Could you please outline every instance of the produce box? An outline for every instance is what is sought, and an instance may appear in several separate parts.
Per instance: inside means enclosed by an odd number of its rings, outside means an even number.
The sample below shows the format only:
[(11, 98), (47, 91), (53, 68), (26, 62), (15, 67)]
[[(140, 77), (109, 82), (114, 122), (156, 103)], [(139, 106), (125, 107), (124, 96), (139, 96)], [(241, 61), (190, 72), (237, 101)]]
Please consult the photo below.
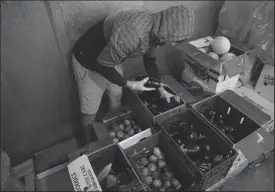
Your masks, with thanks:
[(110, 136), (113, 140), (114, 143), (118, 143), (133, 136), (146, 130), (149, 129), (153, 132), (155, 131), (154, 126), (151, 124), (146, 124), (146, 122), (150, 122), (147, 119), (150, 117), (144, 117), (145, 119), (140, 118), (140, 115), (137, 113), (133, 113), (128, 106), (124, 106), (121, 110), (116, 111), (116, 113), (112, 112), (112, 114), (107, 114), (103, 117), (102, 122), (104, 123), (97, 123), (95, 127), (95, 129), (107, 130), (103, 132), (105, 132), (105, 136), (102, 136), (102, 138)]
[[(88, 189), (86, 190), (96, 189), (106, 191), (143, 191), (143, 186), (141, 182), (132, 168), (130, 163), (124, 153), (117, 144), (113, 143), (104, 147), (94, 151), (90, 151), (84, 150), (84, 155), (82, 149), (74, 152), (70, 155), (70, 163), (68, 166), (68, 170), (70, 174), (71, 179), (75, 189), (79, 188), (82, 190)], [(92, 182), (88, 182), (87, 175), (89, 175)], [(92, 188), (91, 184), (96, 187)], [(96, 185), (97, 183), (101, 186)]]
[(205, 121), (212, 125), (212, 126), (217, 133), (226, 140), (228, 144), (239, 150), (243, 153), (250, 163), (255, 161), (263, 155), (270, 152), (274, 147), (274, 139), (263, 127), (271, 120), (270, 116), (266, 114), (258, 108), (243, 98), (232, 91), (229, 90), (204, 100), (192, 105), (192, 107), (196, 113), (202, 117)]
[(160, 98), (158, 91), (149, 91), (138, 93), (132, 91), (128, 89), (125, 89), (125, 98), (126, 102), (131, 108), (134, 114), (138, 113), (139, 118), (141, 118), (144, 124), (154, 124), (157, 118), (168, 115), (184, 108), (186, 103), (189, 102), (195, 101), (195, 98), (186, 90), (170, 75), (166, 75), (162, 77), (165, 86), (165, 90), (175, 95), (179, 96), (180, 103), (178, 103), (172, 99), (170, 103), (167, 103), (166, 100)]
[(147, 185), (147, 191), (157, 190), (158, 191), (172, 191), (195, 190), (200, 190), (196, 186), (196, 180), (195, 176), (183, 162), (182, 162), (177, 153), (170, 143), (169, 138), (164, 134), (161, 131), (151, 136), (143, 139), (127, 148), (124, 148), (124, 151), (142, 182)]
[(225, 178), (228, 172), (237, 156), (236, 151), (229, 145), (225, 142), (223, 138), (216, 133), (211, 126), (207, 123), (199, 116), (190, 109), (186, 108), (185, 110), (172, 117), (168, 118), (164, 118), (158, 121), (163, 130), (172, 140), (173, 144), (177, 150), (183, 160), (188, 166), (196, 174), (199, 179), (198, 184), (203, 190), (207, 189), (224, 178)]
[(228, 89), (234, 89), (237, 84), (239, 79), (239, 75), (243, 73), (243, 64), (250, 65), (252, 66), (255, 61), (255, 56), (257, 52), (254, 48), (240, 43), (231, 38), (228, 38), (231, 44), (231, 47), (229, 51), (230, 54), (234, 54), (234, 56), (229, 56), (230, 60), (224, 60), (222, 56), (216, 59), (212, 57), (213, 52), (211, 49), (211, 43), (214, 38), (209, 36), (204, 38), (199, 39), (178, 45), (177, 48), (180, 51), (185, 55), (185, 62), (178, 64), (175, 66), (178, 70), (182, 70), (182, 83), (189, 87), (197, 92), (211, 92), (218, 93)]

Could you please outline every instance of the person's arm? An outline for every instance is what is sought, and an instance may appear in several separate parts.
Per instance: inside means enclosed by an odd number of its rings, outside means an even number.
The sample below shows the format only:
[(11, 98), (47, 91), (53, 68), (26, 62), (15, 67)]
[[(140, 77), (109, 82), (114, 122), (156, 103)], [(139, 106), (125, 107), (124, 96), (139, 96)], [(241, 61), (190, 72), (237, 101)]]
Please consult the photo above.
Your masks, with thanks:
[(140, 81), (129, 81), (124, 78), (114, 67), (115, 66), (122, 63), (125, 59), (118, 54), (108, 45), (107, 45), (98, 57), (96, 66), (95, 67), (95, 71), (99, 73), (99, 74), (103, 76), (111, 82), (118, 85), (119, 86), (124, 86), (128, 88), (133, 90), (144, 91), (149, 91), (156, 90), (153, 88), (148, 88), (144, 87), (144, 84), (150, 79), (146, 78)]
[(107, 67), (103, 65), (97, 64), (96, 63), (95, 71), (104, 77), (111, 82), (117, 85), (122, 87), (126, 85), (127, 81), (114, 67)]
[(143, 60), (145, 69), (149, 77), (152, 77), (158, 80), (161, 80), (161, 76), (159, 71), (158, 68), (156, 61), (156, 52), (155, 54), (156, 50), (154, 49), (152, 50), (150, 50), (147, 54), (143, 56)]

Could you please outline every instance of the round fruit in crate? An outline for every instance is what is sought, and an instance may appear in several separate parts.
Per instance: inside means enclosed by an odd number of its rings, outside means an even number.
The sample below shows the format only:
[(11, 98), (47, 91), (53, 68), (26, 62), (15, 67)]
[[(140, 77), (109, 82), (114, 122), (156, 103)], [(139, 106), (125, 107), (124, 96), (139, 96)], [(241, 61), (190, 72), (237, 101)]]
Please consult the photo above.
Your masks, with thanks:
[(115, 124), (112, 125), (112, 130), (114, 130), (116, 132), (120, 130), (119, 127), (119, 125)]
[(166, 188), (167, 189), (171, 187), (171, 182), (167, 180), (164, 182), (164, 188)]
[(149, 164), (148, 169), (149, 171), (154, 172), (155, 172), (157, 168), (155, 164), (154, 163), (150, 163), (152, 164)]
[(219, 61), (219, 57), (216, 53), (212, 52), (209, 52), (207, 55), (218, 61)]
[(181, 186), (180, 182), (176, 179), (174, 177), (171, 181), (171, 185), (178, 190)]
[(130, 129), (131, 131), (131, 126), (127, 126), (129, 127), (126, 127), (124, 131), (127, 133), (129, 132)]
[(109, 136), (114, 138), (115, 136), (116, 138), (116, 133), (114, 131), (110, 131), (109, 134)]
[(125, 119), (124, 122), (124, 124), (126, 127), (131, 125), (131, 122), (129, 120)]
[(153, 152), (153, 154), (157, 156), (158, 158), (162, 153), (159, 147), (154, 147)]
[(143, 166), (147, 166), (149, 163), (148, 159), (146, 158), (141, 158), (138, 162), (139, 165)]
[(162, 175), (162, 179), (168, 181), (172, 180), (173, 176), (172, 172), (166, 172)]
[(165, 168), (166, 166), (166, 162), (164, 160), (160, 159), (159, 161), (158, 159), (158, 167), (161, 168)]
[(149, 157), (149, 161), (155, 163), (157, 162), (158, 158), (156, 155), (152, 155)]
[(140, 172), (142, 174), (140, 175), (147, 176), (148, 176), (148, 172), (149, 172), (148, 168), (142, 168)]
[(156, 170), (156, 171), (152, 173), (153, 180), (154, 179), (159, 179), (161, 175), (160, 171), (158, 170)]
[(113, 138), (113, 142), (116, 143), (120, 142), (119, 141), (119, 139), (115, 138)]
[(156, 179), (152, 182), (154, 183), (152, 184), (154, 188), (160, 188), (162, 185), (162, 183), (160, 179)]
[(125, 134), (121, 131), (118, 131), (117, 134), (117, 138), (119, 139), (123, 139), (124, 135)]
[(125, 128), (123, 124), (121, 124), (120, 123), (119, 128), (120, 131), (124, 131)]
[(131, 128), (128, 132), (129, 137), (130, 136), (133, 136), (135, 133), (134, 129)]
[(153, 178), (151, 176), (147, 176), (145, 179), (146, 183), (149, 185), (153, 182)]
[(218, 37), (216, 37), (211, 43), (212, 48), (213, 52), (219, 55), (222, 55), (226, 53), (230, 50), (231, 46), (230, 42), (226, 37), (220, 36)]
[(223, 62), (225, 62), (234, 58), (236, 58), (236, 55), (233, 53), (227, 53), (225, 54), (220, 57), (220, 61)]

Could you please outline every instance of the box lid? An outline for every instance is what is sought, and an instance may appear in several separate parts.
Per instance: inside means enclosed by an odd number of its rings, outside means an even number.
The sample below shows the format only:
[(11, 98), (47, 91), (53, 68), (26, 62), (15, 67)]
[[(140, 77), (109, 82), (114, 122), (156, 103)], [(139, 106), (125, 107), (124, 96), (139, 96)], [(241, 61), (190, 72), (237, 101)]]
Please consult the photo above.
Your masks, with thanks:
[(69, 164), (68, 165), (68, 171), (75, 191), (102, 191), (101, 187), (89, 160), (88, 156), (86, 155), (82, 155)]
[(259, 129), (248, 136), (235, 145), (244, 155), (249, 162), (251, 162), (256, 161), (259, 157), (267, 152), (272, 151), (270, 150), (274, 149), (274, 137), (272, 136), (268, 133), (262, 128), (259, 128)]
[(232, 104), (232, 105), (245, 114), (254, 121), (260, 125), (264, 125), (270, 121), (271, 119), (270, 115), (269, 115), (265, 113), (260, 109), (252, 104), (248, 101), (232, 91), (233, 90), (227, 90), (219, 94), (220, 98), (221, 97)]

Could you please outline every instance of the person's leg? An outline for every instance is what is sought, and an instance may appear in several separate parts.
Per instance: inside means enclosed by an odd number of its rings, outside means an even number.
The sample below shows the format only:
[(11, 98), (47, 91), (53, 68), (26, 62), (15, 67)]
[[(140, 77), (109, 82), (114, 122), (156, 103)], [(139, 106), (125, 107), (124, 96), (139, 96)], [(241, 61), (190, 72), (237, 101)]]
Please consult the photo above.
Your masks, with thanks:
[[(122, 91), (122, 87), (119, 86), (110, 82), (109, 83), (107, 87), (107, 91), (109, 99), (109, 111), (115, 110), (116, 109), (120, 107), (121, 105)], [(122, 65), (118, 65), (114, 68), (122, 75), (123, 75), (123, 70)]]
[(76, 60), (74, 56), (73, 57), (73, 64), (74, 72), (78, 87), (80, 103), (81, 110), (82, 116), (82, 122), (84, 129), (85, 135), (88, 142), (91, 141), (91, 131), (89, 131), (87, 127), (90, 127), (91, 123), (95, 120), (96, 114), (99, 108), (103, 94), (106, 89), (106, 88), (108, 81), (103, 77), (97, 73), (93, 71), (91, 71), (85, 68)]

